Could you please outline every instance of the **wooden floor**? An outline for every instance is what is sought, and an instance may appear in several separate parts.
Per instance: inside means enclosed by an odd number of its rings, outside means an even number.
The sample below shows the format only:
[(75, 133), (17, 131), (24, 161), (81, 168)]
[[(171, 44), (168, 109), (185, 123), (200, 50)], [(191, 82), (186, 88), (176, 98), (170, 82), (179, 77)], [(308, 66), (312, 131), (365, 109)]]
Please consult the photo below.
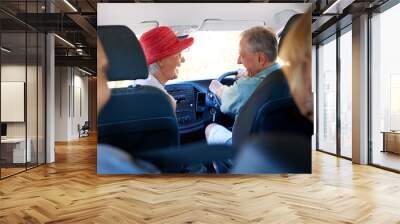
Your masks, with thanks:
[(18, 173), (26, 170), (25, 166), (24, 168), (1, 168), (1, 176), (2, 178)]
[(313, 175), (291, 175), (287, 176), (275, 175), (253, 176), (198, 177), (162, 176), (97, 176), (96, 171), (96, 147), (94, 138), (86, 138), (85, 140), (68, 144), (57, 144), (56, 163), (40, 167), (0, 181), (0, 223), (178, 223), (375, 223), (400, 223), (400, 175), (368, 166), (352, 165), (350, 161), (336, 158), (316, 151), (313, 155)]
[(14, 175), (21, 172), (26, 171), (28, 169), (32, 169), (36, 167), (38, 165), (36, 164), (30, 164), (25, 167), (25, 165), (19, 165), (19, 167), (13, 168), (1, 168), (0, 173), (1, 171), (1, 178), (5, 178), (9, 176)]

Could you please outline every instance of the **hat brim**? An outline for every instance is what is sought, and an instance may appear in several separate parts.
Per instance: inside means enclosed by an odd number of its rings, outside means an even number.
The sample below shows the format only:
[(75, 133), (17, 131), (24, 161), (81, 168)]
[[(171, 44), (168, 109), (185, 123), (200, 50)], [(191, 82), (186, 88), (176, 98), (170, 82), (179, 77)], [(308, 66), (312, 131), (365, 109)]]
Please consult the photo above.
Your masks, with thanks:
[(182, 40), (180, 40), (178, 45), (179, 49), (179, 51), (175, 53), (177, 53), (183, 51), (185, 49), (191, 46), (194, 42), (194, 38), (193, 37), (189, 37), (187, 38), (186, 38)]
[[(194, 43), (194, 39), (193, 37), (189, 37), (182, 40), (179, 40), (179, 42), (162, 54), (155, 57), (156, 58), (157, 58), (160, 60), (166, 57), (179, 53), (189, 47)], [(152, 64), (154, 61), (154, 60), (152, 61), (148, 60), (148, 64)]]

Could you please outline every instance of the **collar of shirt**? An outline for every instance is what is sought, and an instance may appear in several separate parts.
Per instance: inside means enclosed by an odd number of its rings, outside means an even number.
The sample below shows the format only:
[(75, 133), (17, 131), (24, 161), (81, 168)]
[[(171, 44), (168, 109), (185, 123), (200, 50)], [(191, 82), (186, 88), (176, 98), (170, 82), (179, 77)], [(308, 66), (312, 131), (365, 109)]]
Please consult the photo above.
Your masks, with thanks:
[(164, 85), (161, 84), (158, 79), (153, 76), (154, 75), (149, 75), (148, 79), (149, 79), (151, 83), (152, 83), (160, 88), (164, 89)]
[(156, 78), (152, 75), (148, 75), (148, 78), (146, 79), (136, 80), (135, 84), (144, 85), (148, 85), (156, 87), (163, 90), (164, 88), (164, 86), (159, 82), (157, 78)]
[(268, 76), (270, 74), (276, 71), (276, 70), (280, 69), (281, 66), (277, 63), (275, 63), (261, 71), (254, 76), (255, 77), (264, 78)]

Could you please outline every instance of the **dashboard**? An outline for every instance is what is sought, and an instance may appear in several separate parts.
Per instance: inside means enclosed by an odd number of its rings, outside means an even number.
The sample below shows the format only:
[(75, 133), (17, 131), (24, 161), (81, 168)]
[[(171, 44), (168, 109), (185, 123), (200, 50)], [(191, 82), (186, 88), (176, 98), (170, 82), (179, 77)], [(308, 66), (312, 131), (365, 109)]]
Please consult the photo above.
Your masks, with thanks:
[[(196, 80), (194, 81), (186, 81), (178, 83), (166, 85), (165, 88), (168, 93), (174, 97), (177, 102), (176, 113), (177, 120), (180, 134), (184, 134), (193, 133), (205, 128), (210, 122), (215, 122), (224, 126), (231, 130), (234, 122), (234, 118), (220, 112), (218, 100), (214, 94), (209, 90), (209, 86), (212, 80)], [(226, 78), (220, 82), (228, 86), (234, 83), (235, 79)]]
[(212, 114), (210, 112), (215, 105), (214, 95), (208, 91), (208, 86), (209, 80), (207, 81), (187, 82), (176, 84), (172, 84), (165, 87), (168, 93), (173, 96), (176, 101), (177, 105), (176, 110), (176, 115), (180, 133), (187, 133), (195, 131), (204, 128), (206, 124), (210, 122), (212, 118)]

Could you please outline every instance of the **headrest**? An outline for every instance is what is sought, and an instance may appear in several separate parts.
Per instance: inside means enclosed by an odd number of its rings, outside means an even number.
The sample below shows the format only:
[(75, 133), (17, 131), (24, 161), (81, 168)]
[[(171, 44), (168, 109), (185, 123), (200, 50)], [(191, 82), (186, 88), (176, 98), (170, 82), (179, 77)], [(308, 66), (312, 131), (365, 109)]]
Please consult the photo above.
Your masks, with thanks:
[(281, 49), (281, 47), (284, 39), (289, 31), (291, 27), (294, 23), (296, 20), (300, 18), (302, 14), (295, 14), (288, 20), (285, 26), (281, 32), (280, 31), (279, 36), (278, 51), (282, 50)]
[(97, 32), (108, 59), (108, 66), (107, 73), (109, 81), (129, 80), (146, 79), (148, 75), (148, 69), (147, 64), (143, 50), (136, 36), (128, 27), (119, 25), (112, 25), (108, 26), (98, 26)]

